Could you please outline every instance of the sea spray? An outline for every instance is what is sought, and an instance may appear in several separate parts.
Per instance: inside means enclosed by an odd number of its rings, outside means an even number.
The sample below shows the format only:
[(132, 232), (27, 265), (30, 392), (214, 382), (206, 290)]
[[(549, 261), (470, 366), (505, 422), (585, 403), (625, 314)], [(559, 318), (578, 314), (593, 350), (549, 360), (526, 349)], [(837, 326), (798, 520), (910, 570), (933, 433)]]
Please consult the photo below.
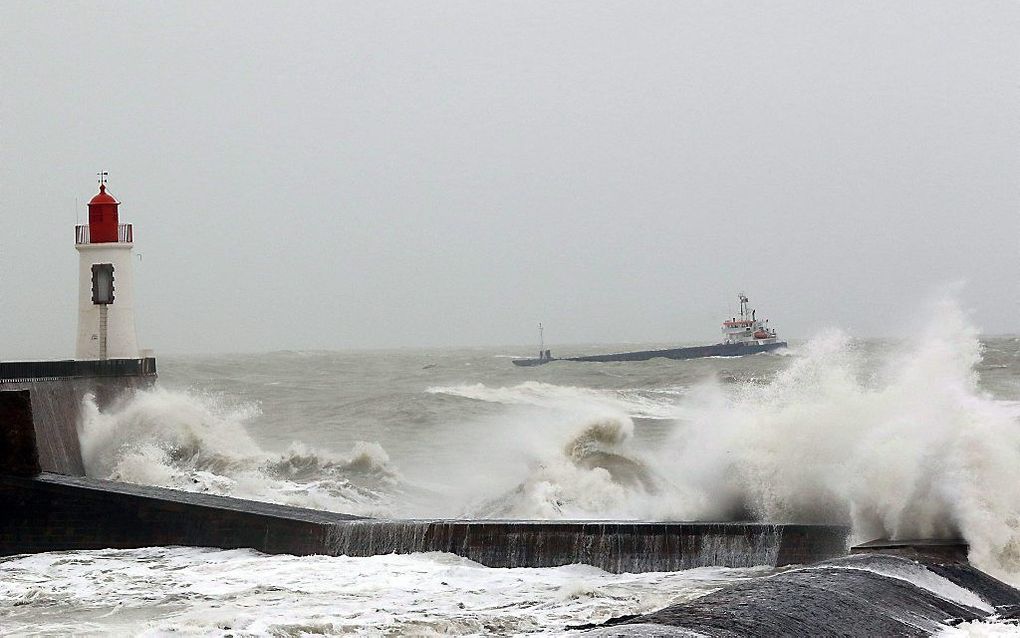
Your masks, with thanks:
[[(810, 341), (771, 379), (724, 384), (711, 377), (672, 398), (674, 404), (659, 409), (676, 415), (673, 437), (657, 450), (635, 450), (631, 444), (633, 427), (626, 407), (607, 398), (607, 392), (535, 383), (492, 389), (475, 386), (441, 389), (470, 399), (515, 404), (545, 402), (562, 413), (579, 412), (573, 428), (550, 427), (545, 446), (536, 446), (530, 469), (514, 488), (484, 502), (473, 515), (533, 518), (619, 518), (844, 523), (853, 525), (856, 539), (964, 536), (970, 542), (975, 563), (1015, 582), (1020, 576), (1020, 468), (1020, 424), (1014, 404), (994, 399), (979, 388), (976, 367), (982, 359), (977, 333), (954, 302), (942, 302), (932, 310), (930, 324), (917, 330), (917, 338), (885, 352), (876, 363), (867, 359), (856, 341), (834, 329)], [(626, 480), (624, 472), (611, 470), (613, 463), (640, 469), (641, 481)], [(577, 405), (592, 396), (584, 415)]]
[(126, 461), (132, 457), (142, 457), (164, 464), (187, 461), (206, 469), (222, 467), (242, 458), (257, 455), (260, 450), (247, 432), (246, 424), (259, 415), (258, 407), (252, 404), (228, 406), (222, 397), (175, 392), (158, 387), (133, 393), (105, 412), (100, 412), (93, 398), (88, 396), (83, 403), (80, 436), (83, 460), (88, 475), (130, 481), (133, 476), (122, 476)]
[(677, 488), (673, 501), (665, 497), (650, 515), (702, 518), (720, 514), (720, 507), (737, 502), (757, 519), (779, 521), (852, 522), (858, 540), (875, 538), (946, 537), (962, 533), (972, 545), (972, 558), (978, 565), (1004, 576), (1020, 571), (1020, 524), (1020, 426), (1013, 410), (979, 391), (974, 367), (981, 358), (977, 335), (955, 304), (940, 304), (931, 323), (912, 344), (889, 357), (878, 375), (867, 374), (850, 338), (832, 332), (814, 341), (769, 384), (746, 386), (729, 395), (709, 386), (686, 412), (689, 421), (678, 431), (673, 445), (655, 463)]
[(393, 495), (401, 489), (401, 478), (378, 443), (356, 442), (349, 457), (342, 457), (296, 442), (280, 455), (264, 451), (250, 436), (246, 427), (261, 413), (255, 405), (229, 405), (220, 396), (155, 388), (134, 393), (104, 413), (98, 410), (92, 397), (85, 398), (82, 409), (81, 447), (87, 474), (94, 477), (225, 495), (356, 514), (390, 515)]
[[(635, 425), (628, 415), (590, 406), (577, 406), (575, 411), (547, 415), (537, 428), (531, 428), (531, 445), (521, 444), (522, 454), (528, 459), (523, 480), (517, 474), (517, 483), (497, 494), (478, 494), (465, 508), (464, 515), (470, 517), (540, 519), (596, 519), (600, 518), (641, 519), (648, 499), (661, 488), (660, 479), (632, 447)], [(561, 439), (561, 443), (550, 449), (548, 444), (550, 435)]]

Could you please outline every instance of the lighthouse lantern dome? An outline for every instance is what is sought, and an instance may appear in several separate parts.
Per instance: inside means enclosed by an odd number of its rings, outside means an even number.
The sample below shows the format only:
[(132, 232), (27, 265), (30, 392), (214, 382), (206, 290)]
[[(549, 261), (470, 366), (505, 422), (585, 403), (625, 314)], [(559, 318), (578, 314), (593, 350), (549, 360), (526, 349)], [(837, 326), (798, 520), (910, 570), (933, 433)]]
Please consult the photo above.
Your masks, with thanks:
[(100, 191), (88, 202), (89, 218), (89, 231), (91, 243), (98, 243), (117, 242), (119, 219), (118, 211), (119, 203), (113, 196), (106, 192), (106, 187), (104, 183), (100, 185)]

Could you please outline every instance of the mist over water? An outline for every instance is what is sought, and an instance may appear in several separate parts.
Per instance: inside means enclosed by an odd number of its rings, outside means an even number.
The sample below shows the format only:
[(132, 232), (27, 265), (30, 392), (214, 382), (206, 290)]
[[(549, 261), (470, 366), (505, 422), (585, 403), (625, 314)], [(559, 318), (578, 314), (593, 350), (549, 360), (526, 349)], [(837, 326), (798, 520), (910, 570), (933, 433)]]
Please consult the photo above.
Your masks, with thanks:
[(759, 520), (852, 523), (856, 539), (965, 536), (977, 565), (1016, 583), (1020, 575), (1020, 338), (980, 338), (954, 303), (942, 303), (911, 342), (859, 341), (833, 330), (780, 354), (731, 359), (593, 364), (558, 363), (527, 369), (513, 367), (505, 356), (530, 354), (501, 350), (279, 353), (162, 360), (160, 385), (102, 413), (85, 404), (82, 436), (87, 472), (93, 476), (375, 516)]

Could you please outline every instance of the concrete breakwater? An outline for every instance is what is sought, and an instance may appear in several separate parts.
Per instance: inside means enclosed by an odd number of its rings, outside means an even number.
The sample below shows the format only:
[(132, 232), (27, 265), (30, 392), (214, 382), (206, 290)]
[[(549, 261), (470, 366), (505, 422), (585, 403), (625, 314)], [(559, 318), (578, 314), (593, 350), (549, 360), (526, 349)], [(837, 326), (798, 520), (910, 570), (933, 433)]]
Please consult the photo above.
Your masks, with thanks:
[(0, 520), (0, 555), (48, 551), (110, 548), (121, 549), (173, 545), (225, 548), (251, 548), (268, 553), (286, 553), (301, 555), (323, 553), (331, 526), (355, 517), (217, 496), (198, 494), (86, 478), (44, 473), (33, 477), (0, 476), (0, 508), (5, 514)]
[(248, 547), (268, 553), (313, 554), (361, 556), (434, 551), (454, 553), (491, 567), (544, 567), (584, 562), (614, 572), (666, 571), (713, 565), (727, 566), (776, 565), (808, 562), (844, 553), (847, 529), (835, 525), (779, 525), (748, 523), (686, 523), (576, 522), (456, 520), (371, 520), (341, 514), (91, 479), (45, 473), (32, 477), (0, 476), (0, 509), (6, 513), (0, 521), (0, 555), (72, 549), (128, 548), (162, 545), (183, 545), (228, 548)]

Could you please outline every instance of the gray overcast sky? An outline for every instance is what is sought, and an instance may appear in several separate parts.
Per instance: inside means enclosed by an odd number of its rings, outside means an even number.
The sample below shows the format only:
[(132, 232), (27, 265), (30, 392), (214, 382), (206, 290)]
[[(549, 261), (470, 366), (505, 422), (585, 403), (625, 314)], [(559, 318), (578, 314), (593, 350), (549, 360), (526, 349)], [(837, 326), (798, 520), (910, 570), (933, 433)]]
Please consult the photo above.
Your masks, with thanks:
[(991, 333), (1020, 332), (1020, 4), (1013, 2), (401, 2), (259, 3), (193, 2), (6, 2), (0, 6), (0, 220), (0, 292), (4, 302), (0, 358), (73, 355), (77, 265), (71, 230), (95, 190), (95, 171), (107, 169), (125, 221), (135, 223), (139, 343), (163, 352), (533, 343), (536, 321), (545, 321), (550, 342), (711, 341), (742, 289), (785, 336), (802, 339), (829, 325), (862, 335), (902, 335), (916, 303), (948, 283), (965, 282), (960, 298), (980, 328)]

